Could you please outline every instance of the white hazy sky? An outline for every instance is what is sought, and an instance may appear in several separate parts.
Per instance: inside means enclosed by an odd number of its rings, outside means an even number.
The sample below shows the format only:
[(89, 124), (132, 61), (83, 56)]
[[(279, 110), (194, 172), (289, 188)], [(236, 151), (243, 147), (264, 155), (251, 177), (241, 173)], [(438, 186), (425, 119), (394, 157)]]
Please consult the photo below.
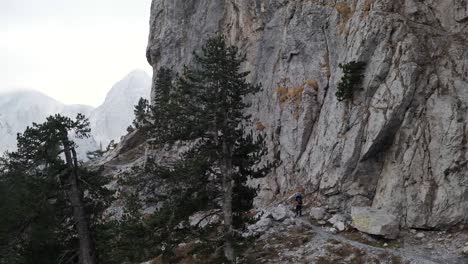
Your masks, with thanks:
[(145, 52), (149, 28), (149, 16), (151, 0), (0, 0), (0, 92), (18, 88), (30, 88), (38, 90), (62, 102), (69, 104), (87, 104), (96, 106), (103, 102), (105, 95), (112, 85), (134, 69), (142, 69), (149, 73), (151, 69), (146, 61)]

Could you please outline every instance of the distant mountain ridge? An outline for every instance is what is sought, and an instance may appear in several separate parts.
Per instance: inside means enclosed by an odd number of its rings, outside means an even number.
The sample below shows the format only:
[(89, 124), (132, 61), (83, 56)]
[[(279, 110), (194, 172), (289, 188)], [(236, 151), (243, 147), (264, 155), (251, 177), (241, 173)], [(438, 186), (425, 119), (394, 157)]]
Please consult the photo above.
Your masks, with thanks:
[(90, 120), (93, 135), (97, 142), (103, 146), (107, 146), (111, 140), (119, 141), (120, 137), (125, 134), (128, 126), (131, 125), (134, 118), (133, 108), (141, 97), (149, 99), (151, 88), (151, 78), (147, 73), (141, 70), (134, 70), (121, 80), (114, 85), (108, 93), (103, 104), (98, 107), (91, 113)]
[(34, 122), (39, 123), (45, 121), (46, 117), (58, 113), (73, 118), (80, 112), (90, 119), (91, 133), (91, 137), (87, 139), (75, 139), (78, 146), (78, 154), (82, 159), (86, 157), (86, 152), (97, 149), (101, 146), (107, 146), (111, 140), (119, 141), (120, 137), (126, 133), (126, 129), (131, 123), (133, 119), (133, 107), (137, 102), (140, 97), (149, 98), (151, 87), (151, 78), (147, 73), (141, 70), (134, 70), (114, 85), (108, 93), (103, 104), (96, 108), (86, 105), (66, 105), (38, 91), (27, 89), (13, 90), (6, 92), (0, 94), (0, 155), (7, 151), (14, 151), (16, 148), (16, 139), (17, 133), (21, 133)]

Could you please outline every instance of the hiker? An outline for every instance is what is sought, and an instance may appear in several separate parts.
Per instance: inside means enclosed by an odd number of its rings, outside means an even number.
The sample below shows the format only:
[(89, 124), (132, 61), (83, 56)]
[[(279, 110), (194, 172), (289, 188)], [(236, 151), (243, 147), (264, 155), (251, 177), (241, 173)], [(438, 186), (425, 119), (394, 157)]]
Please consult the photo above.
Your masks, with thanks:
[(294, 198), (295, 204), (295, 217), (302, 217), (303, 198), (303, 188), (297, 188), (297, 192), (288, 198), (288, 200), (290, 200)]

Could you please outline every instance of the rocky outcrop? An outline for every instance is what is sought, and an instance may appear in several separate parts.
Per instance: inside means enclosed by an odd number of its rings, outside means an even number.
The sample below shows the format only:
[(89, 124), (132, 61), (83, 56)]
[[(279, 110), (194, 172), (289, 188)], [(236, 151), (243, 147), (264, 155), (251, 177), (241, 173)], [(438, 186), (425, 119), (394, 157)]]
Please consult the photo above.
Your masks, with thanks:
[(352, 225), (358, 230), (369, 234), (382, 236), (389, 239), (394, 239), (398, 237), (399, 233), (399, 226), (398, 219), (394, 216), (389, 214), (383, 210), (379, 210), (366, 207), (352, 207), (351, 209)]
[[(192, 60), (192, 51), (200, 47), (207, 37), (221, 31), (231, 43), (239, 46), (248, 59), (244, 69), (251, 70), (250, 81), (263, 84), (263, 91), (251, 98), (253, 118), (258, 131), (268, 135), (269, 159), (280, 161), (280, 166), (260, 183), (262, 189), (256, 204), (264, 205), (284, 197), (287, 192), (299, 185), (306, 187), (306, 192), (314, 195), (314, 202), (330, 211), (349, 213), (351, 206), (370, 206), (383, 209), (396, 216), (401, 226), (419, 228), (442, 228), (468, 222), (468, 26), (467, 0), (420, 1), (408, 0), (307, 1), (267, 0), (153, 0), (147, 57), (155, 72), (163, 65), (178, 71)], [(367, 66), (361, 88), (355, 91), (353, 99), (346, 102), (338, 102), (334, 94), (343, 74), (337, 64), (354, 60), (365, 62)]]

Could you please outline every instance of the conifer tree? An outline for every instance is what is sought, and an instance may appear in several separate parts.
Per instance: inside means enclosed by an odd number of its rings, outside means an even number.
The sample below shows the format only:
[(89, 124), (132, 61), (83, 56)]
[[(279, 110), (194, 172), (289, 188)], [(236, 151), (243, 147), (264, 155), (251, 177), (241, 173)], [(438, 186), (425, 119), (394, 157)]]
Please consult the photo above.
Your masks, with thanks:
[(176, 121), (178, 130), (173, 134), (186, 139), (199, 139), (204, 145), (200, 150), (199, 155), (205, 156), (218, 170), (212, 170), (221, 180), (223, 203), (224, 227), (225, 240), (224, 255), (229, 262), (233, 262), (235, 258), (233, 248), (233, 205), (233, 197), (235, 200), (235, 205), (240, 206), (255, 194), (245, 186), (246, 178), (264, 175), (267, 171), (267, 167), (255, 170), (264, 151), (263, 140), (262, 136), (256, 139), (251, 135), (244, 135), (246, 128), (250, 123), (250, 115), (244, 114), (248, 105), (245, 100), (245, 96), (258, 92), (261, 87), (247, 82), (245, 77), (250, 73), (241, 71), (241, 65), (245, 60), (236, 47), (227, 45), (223, 36), (219, 35), (208, 40), (199, 53), (194, 53), (195, 63), (194, 68), (186, 68), (177, 83), (176, 90), (180, 93), (176, 97), (178, 104), (183, 110)]
[(173, 122), (173, 117), (177, 115), (177, 111), (174, 107), (174, 98), (172, 98), (174, 94), (173, 83), (173, 73), (169, 68), (161, 67), (157, 74), (155, 84), (155, 92), (153, 100), (153, 104), (151, 107), (151, 118), (153, 123), (150, 128), (152, 140), (152, 143), (157, 144), (168, 143), (171, 136), (169, 132)]
[(148, 100), (143, 98), (140, 98), (137, 104), (134, 109), (134, 113), (135, 117), (133, 123), (136, 128), (141, 128), (146, 127), (150, 123), (149, 116), (150, 108)]
[(153, 100), (153, 109), (161, 112), (165, 110), (167, 105), (169, 102), (173, 79), (173, 73), (169, 68), (161, 67), (157, 73), (157, 77), (155, 83), (155, 92)]
[(0, 162), (0, 264), (33, 263), (54, 263), (65, 250), (70, 248), (69, 243), (71, 239), (62, 232), (64, 213), (62, 211), (64, 203), (63, 195), (57, 191), (57, 182), (52, 178), (48, 178), (39, 170), (31, 170), (19, 164), (15, 164), (3, 157)]
[[(18, 151), (14, 152), (9, 155), (11, 166), (30, 168), (45, 176), (48, 180), (56, 178), (56, 181), (67, 194), (68, 201), (71, 207), (79, 241), (79, 257), (80, 263), (87, 264), (95, 264), (95, 253), (93, 241), (91, 237), (89, 217), (85, 211), (85, 207), (83, 193), (79, 186), (79, 166), (76, 151), (76, 145), (69, 137), (69, 133), (72, 132), (78, 137), (88, 137), (90, 130), (88, 121), (83, 115), (78, 114), (75, 120), (56, 114), (58, 115), (48, 117), (43, 124), (39, 124), (33, 123), (33, 127), (28, 127), (23, 134), (18, 134)], [(65, 161), (62, 160), (61, 155), (65, 156)]]

